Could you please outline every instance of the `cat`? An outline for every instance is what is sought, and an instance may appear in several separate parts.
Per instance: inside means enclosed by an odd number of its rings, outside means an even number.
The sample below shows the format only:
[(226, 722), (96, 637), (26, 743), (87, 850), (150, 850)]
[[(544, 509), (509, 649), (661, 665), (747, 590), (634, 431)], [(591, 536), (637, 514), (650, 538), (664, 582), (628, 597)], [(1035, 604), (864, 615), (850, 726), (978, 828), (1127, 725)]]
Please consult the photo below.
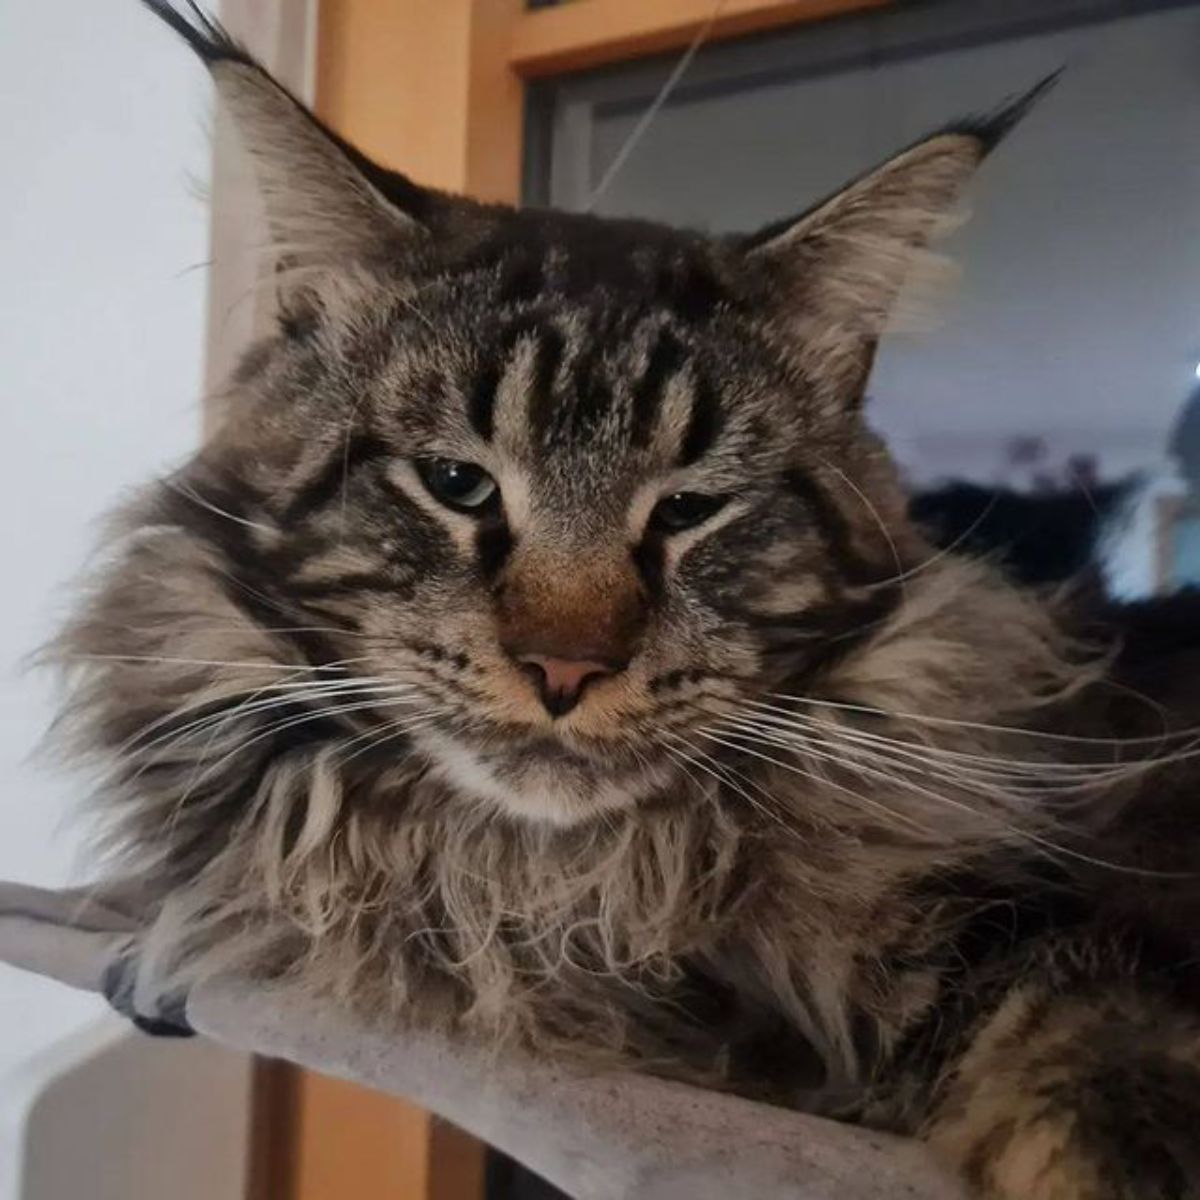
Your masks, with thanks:
[(377, 1022), (445, 1029), (486, 1044), (647, 1071), (921, 1137), (981, 1195), (1026, 1200), (1153, 1200), (1200, 1196), (1200, 988), (1195, 669), (1200, 662), (1195, 605), (1164, 626), (1151, 606), (1130, 617), (1016, 585), (991, 564), (933, 547), (909, 517), (895, 467), (862, 418), (863, 384), (899, 296), (976, 169), (1037, 96), (922, 139), (803, 214), (748, 236), (716, 237), (641, 222), (483, 204), (430, 190), (377, 166), (319, 122), (198, 8), (145, 0), (205, 61), (255, 166), (278, 259), (278, 325), (247, 353), (228, 387), (228, 414), (192, 460), (129, 504), (57, 654), (71, 683), (61, 726), (70, 753), (103, 769), (97, 796), (119, 864), (152, 882), (159, 900), (139, 943), (132, 1004), (227, 968), (292, 978)]

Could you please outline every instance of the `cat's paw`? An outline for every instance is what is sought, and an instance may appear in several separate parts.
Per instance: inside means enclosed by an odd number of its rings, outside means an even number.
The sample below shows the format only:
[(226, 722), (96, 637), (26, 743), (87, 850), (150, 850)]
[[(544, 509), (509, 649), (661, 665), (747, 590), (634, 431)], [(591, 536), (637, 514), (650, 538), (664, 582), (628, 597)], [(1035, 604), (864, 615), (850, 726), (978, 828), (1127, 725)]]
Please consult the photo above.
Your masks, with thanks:
[(137, 938), (131, 938), (109, 964), (104, 973), (101, 992), (115, 1010), (129, 1019), (136, 1028), (150, 1036), (163, 1037), (189, 1037), (195, 1034), (186, 1017), (186, 994), (175, 989), (160, 993), (146, 985), (145, 974), (142, 970)]

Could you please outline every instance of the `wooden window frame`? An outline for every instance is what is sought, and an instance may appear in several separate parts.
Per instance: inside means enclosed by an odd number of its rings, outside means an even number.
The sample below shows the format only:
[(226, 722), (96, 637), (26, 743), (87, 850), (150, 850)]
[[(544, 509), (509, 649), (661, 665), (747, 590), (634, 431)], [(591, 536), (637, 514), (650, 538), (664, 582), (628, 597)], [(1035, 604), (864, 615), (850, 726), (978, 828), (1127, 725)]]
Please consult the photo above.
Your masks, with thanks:
[[(532, 9), (522, 0), (223, 0), (221, 11), (225, 23), (336, 130), (381, 164), (403, 171), (421, 183), (491, 201), (520, 202), (526, 84), (530, 81), (684, 49), (702, 28), (713, 42), (887, 6), (893, 0), (578, 0)], [(405, 1101), (278, 1063), (261, 1063), (256, 1068), (248, 1200), (482, 1200), (485, 1150), (482, 1144)], [(270, 303), (257, 286), (258, 209), (231, 131), (217, 119), (212, 194), (213, 265), (209, 310), (207, 426), (220, 418), (220, 389), (238, 355), (263, 325)]]

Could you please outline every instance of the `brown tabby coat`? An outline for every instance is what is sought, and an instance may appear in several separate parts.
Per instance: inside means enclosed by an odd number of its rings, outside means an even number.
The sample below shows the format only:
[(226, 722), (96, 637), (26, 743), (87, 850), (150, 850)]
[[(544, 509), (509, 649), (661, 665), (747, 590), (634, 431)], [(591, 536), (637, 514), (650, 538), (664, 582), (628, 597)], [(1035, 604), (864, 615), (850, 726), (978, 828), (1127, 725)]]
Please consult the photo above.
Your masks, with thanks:
[[(1200, 1196), (1200, 891), (1188, 682), (1197, 642), (1184, 609), (1172, 640), (1153, 611), (1090, 620), (1010, 583), (986, 565), (934, 550), (911, 524), (890, 462), (861, 419), (862, 386), (900, 290), (977, 165), (1021, 110), (933, 135), (798, 218), (748, 238), (714, 238), (645, 224), (477, 205), (380, 170), (324, 129), (209, 20), (153, 3), (205, 59), (256, 164), (280, 261), (280, 329), (249, 352), (229, 391), (229, 418), (194, 459), (127, 509), (95, 587), (60, 647), (73, 681), (67, 728), (105, 770), (101, 794), (122, 856), (153, 879), (163, 905), (143, 939), (137, 1001), (228, 966), (295, 975), (373, 1016), (652, 1070), (922, 1135), (985, 1195), (1023, 1200), (1155, 1200)], [(552, 656), (597, 667), (566, 707), (530, 663)]]

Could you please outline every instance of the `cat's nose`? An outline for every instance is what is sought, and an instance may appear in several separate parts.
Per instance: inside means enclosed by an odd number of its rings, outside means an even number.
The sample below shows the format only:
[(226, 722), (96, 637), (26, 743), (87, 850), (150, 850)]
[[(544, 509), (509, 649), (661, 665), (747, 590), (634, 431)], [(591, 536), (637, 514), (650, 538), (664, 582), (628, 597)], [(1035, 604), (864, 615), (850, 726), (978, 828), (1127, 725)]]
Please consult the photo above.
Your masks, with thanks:
[(615, 673), (618, 668), (606, 663), (587, 659), (579, 660), (555, 657), (537, 653), (518, 653), (513, 656), (538, 687), (543, 704), (553, 717), (563, 716), (577, 705), (587, 684), (597, 678)]

